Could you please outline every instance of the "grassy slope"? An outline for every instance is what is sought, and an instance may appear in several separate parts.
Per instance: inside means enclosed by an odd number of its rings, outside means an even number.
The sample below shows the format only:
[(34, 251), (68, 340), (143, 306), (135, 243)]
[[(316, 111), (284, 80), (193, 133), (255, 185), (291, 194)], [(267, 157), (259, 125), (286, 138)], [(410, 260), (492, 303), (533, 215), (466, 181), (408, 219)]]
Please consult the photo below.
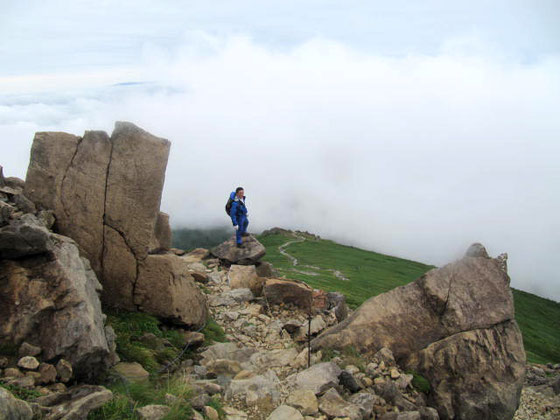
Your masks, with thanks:
[[(289, 236), (277, 234), (258, 237), (268, 250), (264, 260), (272, 263), (286, 277), (302, 280), (314, 287), (329, 291), (339, 291), (345, 294), (349, 305), (354, 308), (370, 297), (411, 282), (433, 267), (417, 262), (342, 245), (326, 240), (313, 241), (309, 240), (302, 243), (294, 243), (287, 248), (288, 253), (299, 259), (299, 264), (307, 264), (340, 270), (351, 281), (347, 282), (336, 279), (329, 271), (320, 271), (318, 276), (307, 275), (291, 271), (292, 266), (288, 259), (278, 252), (278, 246), (289, 240)], [(560, 362), (560, 304), (534, 295), (513, 289), (516, 311), (516, 318), (523, 334), (525, 347), (529, 361), (538, 363), (551, 362)], [(298, 267), (301, 271), (310, 271), (309, 269)]]

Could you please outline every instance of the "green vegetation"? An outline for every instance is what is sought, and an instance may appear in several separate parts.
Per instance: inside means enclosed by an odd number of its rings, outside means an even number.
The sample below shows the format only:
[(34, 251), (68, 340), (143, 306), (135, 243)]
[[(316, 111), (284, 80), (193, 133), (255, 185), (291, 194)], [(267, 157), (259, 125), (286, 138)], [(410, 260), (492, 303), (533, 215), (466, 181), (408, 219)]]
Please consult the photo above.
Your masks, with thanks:
[(531, 294), (517, 289), (513, 289), (513, 293), (515, 305), (516, 318), (523, 335), (524, 345), (527, 355), (529, 361), (536, 363), (560, 362), (560, 303)]
[[(298, 266), (298, 270), (307, 272), (314, 271), (319, 275), (305, 274), (294, 272), (292, 263), (278, 251), (278, 247), (294, 237), (284, 234), (262, 235), (258, 238), (268, 250), (263, 260), (271, 262), (281, 275), (295, 279), (302, 280), (314, 287), (329, 291), (338, 291), (345, 294), (350, 307), (355, 308), (369, 298), (415, 280), (434, 266), (338, 244), (328, 240), (308, 240), (304, 242), (291, 244), (286, 251), (299, 260), (299, 264), (318, 266), (321, 270), (314, 270)], [(534, 363), (560, 362), (560, 303), (545, 299), (529, 293), (513, 289), (515, 303), (516, 319), (521, 329), (528, 360)], [(329, 268), (338, 270), (351, 281), (344, 281), (336, 278)]]
[(201, 331), (205, 336), (205, 340), (204, 345), (208, 346), (216, 342), (223, 342), (227, 341), (225, 335), (224, 329), (211, 318), (209, 318), (205, 327)]
[(24, 388), (17, 385), (7, 384), (0, 382), (0, 387), (4, 388), (11, 392), (16, 398), (23, 400), (29, 401), (41, 396), (40, 392), (36, 390), (32, 389)]
[[(116, 334), (117, 351), (122, 361), (139, 363), (152, 374), (150, 381), (139, 383), (132, 383), (124, 382), (121, 377), (110, 375), (105, 378), (104, 385), (113, 391), (114, 395), (113, 399), (89, 415), (88, 420), (134, 420), (138, 418), (134, 409), (151, 404), (164, 404), (170, 406), (171, 410), (163, 419), (170, 420), (190, 418), (193, 413), (189, 402), (191, 398), (191, 392), (186, 383), (177, 378), (169, 380), (168, 375), (158, 375), (157, 371), (168, 362), (176, 358), (184, 348), (184, 336), (179, 331), (171, 329), (165, 329), (155, 317), (144, 313), (121, 311), (106, 311), (108, 318), (108, 324), (112, 326)], [(213, 319), (209, 318), (206, 325), (201, 331), (205, 336), (205, 345), (225, 340), (225, 334), (223, 330)], [(220, 413), (224, 414), (220, 401), (215, 397), (210, 404)], [(165, 399), (166, 393), (176, 397), (172, 403)], [(192, 357), (192, 353), (188, 352), (182, 356), (186, 358)]]
[(337, 291), (345, 293), (349, 307), (355, 308), (368, 298), (406, 284), (414, 280), (433, 267), (425, 264), (338, 244), (328, 240), (308, 240), (304, 242), (291, 244), (286, 251), (298, 259), (300, 264), (312, 265), (327, 269), (334, 269), (338, 270), (352, 281), (342, 281), (336, 278), (331, 271), (323, 270), (312, 270), (307, 268), (297, 267), (302, 271), (315, 271), (320, 275), (312, 275), (297, 273), (291, 270), (293, 267), (290, 261), (278, 251), (278, 247), (289, 240), (291, 236), (275, 234), (258, 237), (268, 251), (263, 259), (272, 263), (279, 272), (287, 277), (304, 281), (314, 287), (328, 291)]
[(232, 228), (220, 227), (215, 228), (199, 229), (182, 228), (173, 230), (172, 235), (172, 246), (179, 249), (190, 250), (200, 247), (205, 248), (211, 248), (230, 238), (233, 234)]
[(415, 371), (409, 370), (405, 372), (408, 374), (413, 374), (412, 385), (416, 390), (425, 394), (429, 394), (431, 387), (429, 382), (425, 377)]
[[(130, 362), (138, 362), (148, 371), (152, 373), (156, 371), (162, 363), (171, 360), (177, 356), (184, 346), (184, 339), (178, 331), (172, 330), (164, 331), (160, 329), (159, 322), (155, 317), (144, 313), (134, 312), (119, 311), (117, 312), (107, 312), (108, 318), (108, 324), (112, 326), (115, 331), (116, 335), (117, 352), (123, 361)], [(142, 337), (147, 333), (153, 334), (155, 339)], [(166, 340), (164, 345), (162, 340)]]
[[(161, 404), (170, 406), (170, 412), (163, 418), (166, 420), (176, 420), (188, 418), (192, 417), (193, 412), (189, 402), (192, 396), (192, 392), (186, 383), (178, 379), (171, 381), (132, 383), (126, 383), (119, 381), (109, 387), (114, 394), (113, 399), (89, 414), (88, 420), (102, 420), (137, 419), (135, 409), (152, 404)], [(174, 400), (171, 404), (166, 399), (166, 394), (174, 396)]]

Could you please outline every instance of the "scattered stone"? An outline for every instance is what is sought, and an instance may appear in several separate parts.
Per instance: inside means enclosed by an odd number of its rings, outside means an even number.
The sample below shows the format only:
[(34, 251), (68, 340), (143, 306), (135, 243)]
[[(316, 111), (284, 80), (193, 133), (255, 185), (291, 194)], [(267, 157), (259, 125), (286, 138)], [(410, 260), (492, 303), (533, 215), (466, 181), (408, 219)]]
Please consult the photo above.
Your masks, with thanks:
[(39, 363), (35, 357), (31, 356), (26, 356), (19, 359), (17, 365), (18, 367), (29, 370), (35, 370), (39, 367)]
[(316, 396), (314, 392), (310, 390), (296, 390), (287, 398), (286, 403), (300, 411), (304, 415), (315, 415), (318, 411), (318, 401)]
[(281, 405), (274, 410), (268, 417), (267, 420), (302, 420), (304, 419), (302, 415), (299, 411), (294, 408), (287, 405)]
[(136, 409), (136, 413), (140, 420), (159, 420), (164, 418), (170, 411), (170, 407), (163, 405), (157, 405), (153, 404), (151, 405), (147, 405), (143, 407)]
[(330, 417), (347, 417), (351, 420), (362, 420), (362, 416), (360, 408), (356, 405), (343, 399), (334, 388), (330, 388), (319, 400), (319, 410), (323, 413)]
[(208, 419), (209, 420), (220, 420), (218, 412), (213, 407), (209, 406), (205, 406), (203, 410), (204, 414)]
[(149, 374), (139, 363), (135, 362), (121, 362), (116, 365), (113, 368), (118, 374), (126, 380), (132, 382), (142, 382), (148, 380)]
[(42, 351), (40, 347), (36, 346), (33, 345), (26, 342), (23, 342), (18, 351), (18, 353), (20, 357), (29, 356), (38, 356), (41, 352)]
[(342, 370), (339, 376), (339, 383), (352, 394), (358, 392), (361, 388), (352, 374), (346, 370)]
[(207, 394), (203, 393), (197, 395), (191, 399), (191, 404), (193, 408), (199, 411), (202, 411), (206, 405), (210, 402), (210, 398)]
[(113, 393), (102, 386), (86, 385), (81, 385), (70, 388), (63, 392), (57, 393), (37, 398), (36, 401), (39, 405), (50, 408), (46, 419), (59, 420), (73, 420), (86, 419), (91, 411), (97, 409), (107, 402), (112, 399)]
[(69, 381), (71, 378), (73, 374), (73, 368), (71, 363), (63, 359), (60, 359), (57, 364), (56, 366), (56, 370), (59, 378), (61, 382), (65, 383)]
[(338, 377), (340, 376), (341, 370), (337, 365), (331, 362), (324, 362), (311, 366), (311, 367), (289, 377), (294, 381), (296, 387), (300, 389), (307, 389), (312, 391), (317, 395), (322, 393), (331, 387), (338, 385), (339, 381)]
[(6, 377), (17, 378), (22, 377), (24, 376), (22, 372), (19, 369), (15, 368), (6, 368), (4, 371), (4, 376)]
[(45, 363), (41, 363), (39, 367), (40, 379), (40, 383), (43, 384), (48, 384), (53, 383), (56, 381), (57, 375), (57, 371), (55, 367), (51, 364)]

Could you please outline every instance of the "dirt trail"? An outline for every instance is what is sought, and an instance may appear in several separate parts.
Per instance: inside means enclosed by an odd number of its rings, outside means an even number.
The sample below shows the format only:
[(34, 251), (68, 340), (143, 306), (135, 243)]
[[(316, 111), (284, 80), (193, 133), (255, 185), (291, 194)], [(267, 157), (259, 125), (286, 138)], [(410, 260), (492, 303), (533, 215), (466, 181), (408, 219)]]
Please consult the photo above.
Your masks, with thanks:
[(320, 270), (327, 271), (331, 272), (334, 276), (340, 280), (345, 281), (349, 281), (350, 279), (346, 277), (338, 270), (310, 265), (300, 264), (297, 258), (289, 254), (285, 249), (290, 245), (296, 243), (300, 243), (305, 242), (306, 238), (294, 232), (295, 239), (286, 242), (278, 247), (279, 253), (289, 259), (294, 267), (300, 267), (312, 270), (312, 271), (307, 271), (299, 270), (293, 267), (291, 270), (298, 273), (307, 275), (316, 276), (321, 274), (313, 270)]

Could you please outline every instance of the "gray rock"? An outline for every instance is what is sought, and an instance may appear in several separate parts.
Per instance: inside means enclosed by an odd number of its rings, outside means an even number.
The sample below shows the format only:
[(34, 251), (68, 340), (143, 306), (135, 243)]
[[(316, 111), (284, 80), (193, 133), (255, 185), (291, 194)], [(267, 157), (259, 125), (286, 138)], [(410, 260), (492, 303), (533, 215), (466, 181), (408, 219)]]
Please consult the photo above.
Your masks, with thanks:
[(245, 379), (235, 379), (230, 382), (225, 395), (227, 399), (236, 398), (245, 398), (245, 403), (249, 406), (254, 406), (259, 410), (263, 411), (270, 410), (276, 406), (280, 399), (280, 393), (278, 390), (279, 381), (274, 371), (270, 370), (262, 375), (258, 375)]
[(439, 420), (439, 415), (436, 409), (431, 407), (422, 407), (417, 411), (419, 411), (420, 417), (421, 420)]
[(356, 405), (343, 399), (334, 388), (330, 388), (319, 400), (319, 410), (331, 418), (334, 417), (346, 417), (352, 420), (362, 420), (362, 414), (360, 408)]
[(41, 397), (36, 400), (38, 404), (49, 408), (47, 418), (50, 420), (85, 420), (90, 412), (100, 407), (107, 402), (112, 399), (112, 392), (102, 386), (86, 385), (81, 385), (70, 388), (66, 392), (55, 393), (45, 397)]
[(340, 376), (341, 370), (337, 365), (331, 362), (323, 362), (311, 366), (311, 367), (289, 377), (294, 383), (296, 388), (303, 389), (307, 389), (313, 391), (316, 395), (321, 393), (334, 386), (338, 385), (339, 381), (338, 377)]
[(154, 404), (150, 405), (147, 405), (143, 407), (136, 409), (136, 413), (140, 420), (159, 420), (164, 418), (170, 411), (170, 407), (163, 405), (159, 405)]
[(287, 405), (281, 405), (274, 410), (268, 417), (267, 420), (303, 420), (304, 418), (300, 412), (294, 408)]
[(347, 390), (351, 393), (355, 393), (359, 391), (361, 388), (352, 374), (345, 370), (342, 370), (339, 376), (339, 383)]
[(193, 408), (199, 411), (202, 411), (206, 405), (208, 405), (210, 401), (210, 396), (204, 393), (203, 393), (196, 396), (191, 399), (191, 404)]
[(301, 414), (306, 415), (315, 415), (318, 411), (318, 401), (316, 396), (314, 392), (310, 390), (295, 390), (287, 399), (285, 403), (297, 409)]
[(378, 401), (378, 397), (368, 392), (362, 392), (351, 395), (348, 400), (348, 401), (358, 406), (361, 412), (364, 419), (370, 419), (372, 414), (374, 406)]
[(32, 345), (32, 344), (25, 342), (23, 342), (18, 351), (18, 355), (21, 357), (28, 356), (38, 356), (41, 352), (42, 351), (40, 347)]
[(64, 359), (60, 359), (57, 364), (56, 367), (57, 374), (60, 380), (60, 381), (65, 383), (69, 381), (72, 377), (73, 375), (73, 371), (72, 364), (66, 360)]
[(0, 388), (0, 419), (13, 420), (31, 420), (33, 416), (33, 412), (30, 406), (25, 402), (21, 400), (16, 398), (7, 390), (1, 387)]
[(383, 414), (379, 419), (380, 420), (421, 420), (420, 412), (416, 411), (412, 411), (414, 412), (394, 413), (396, 412), (387, 413)]
[(98, 294), (102, 289), (86, 259), (81, 258), (75, 242), (64, 236), (49, 233), (32, 215), (24, 215), (22, 221), (29, 216), (35, 220), (36, 229), (45, 233), (53, 245), (49, 257), (35, 256), (17, 260), (0, 260), (0, 270), (3, 274), (4, 281), (0, 283), (0, 295), (4, 296), (0, 309), (0, 342), (21, 343), (25, 341), (41, 347), (43, 360), (63, 358), (70, 362), (79, 378), (87, 378), (93, 374), (101, 374), (107, 367), (107, 361), (111, 353), (104, 330), (104, 319)]
[(12, 259), (52, 252), (54, 244), (50, 233), (34, 215), (30, 214), (25, 214), (19, 219), (11, 221), (9, 225), (0, 228), (0, 258), (8, 259)]
[(20, 358), (17, 363), (18, 367), (29, 370), (35, 370), (39, 367), (39, 363), (37, 359), (35, 357), (31, 356), (25, 356), (21, 358)]
[(266, 254), (266, 248), (252, 235), (243, 238), (244, 248), (237, 248), (236, 246), (235, 237), (233, 237), (214, 248), (210, 251), (213, 256), (232, 264), (249, 265), (253, 265)]

